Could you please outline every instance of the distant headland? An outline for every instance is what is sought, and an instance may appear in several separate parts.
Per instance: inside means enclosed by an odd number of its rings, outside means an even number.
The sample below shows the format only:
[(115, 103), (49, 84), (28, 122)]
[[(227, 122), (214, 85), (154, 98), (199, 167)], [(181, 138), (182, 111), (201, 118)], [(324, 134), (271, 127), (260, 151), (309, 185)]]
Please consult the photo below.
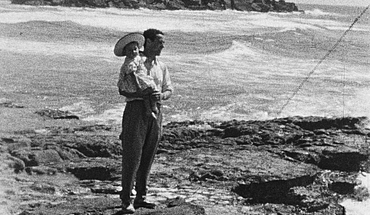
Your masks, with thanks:
[(88, 7), (105, 8), (110, 7), (134, 9), (143, 8), (158, 10), (224, 10), (229, 9), (243, 11), (273, 12), (287, 12), (300, 11), (295, 3), (287, 2), (284, 0), (10, 0), (14, 4), (39, 5), (61, 6), (74, 7)]

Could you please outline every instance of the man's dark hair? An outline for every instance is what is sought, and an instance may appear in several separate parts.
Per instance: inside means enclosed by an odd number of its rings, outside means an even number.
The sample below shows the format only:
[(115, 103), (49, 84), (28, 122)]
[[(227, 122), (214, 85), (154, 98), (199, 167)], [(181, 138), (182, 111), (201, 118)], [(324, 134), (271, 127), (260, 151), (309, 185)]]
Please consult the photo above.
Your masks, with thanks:
[(144, 48), (145, 47), (147, 39), (151, 39), (149, 40), (154, 41), (157, 35), (160, 34), (164, 35), (165, 34), (161, 31), (156, 29), (147, 29), (146, 32), (145, 30), (143, 34), (145, 38)]

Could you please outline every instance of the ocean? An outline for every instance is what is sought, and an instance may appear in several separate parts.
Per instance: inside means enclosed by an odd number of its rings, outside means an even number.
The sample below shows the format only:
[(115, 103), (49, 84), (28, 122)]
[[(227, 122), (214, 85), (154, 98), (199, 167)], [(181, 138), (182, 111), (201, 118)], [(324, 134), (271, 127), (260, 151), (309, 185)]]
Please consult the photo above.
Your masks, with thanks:
[(260, 120), (297, 115), (304, 116), (370, 116), (370, 11), (366, 12), (336, 46), (337, 42), (353, 22), (365, 8), (359, 7), (311, 5), (297, 5), (306, 12), (280, 13), (268, 13), (246, 12), (228, 10), (222, 11), (154, 11), (146, 9), (135, 10), (111, 8), (76, 8), (41, 6), (11, 5), (9, 0), (0, 0), (0, 99), (8, 99), (21, 104), (35, 108), (51, 108), (71, 111), (83, 120), (111, 124), (119, 124), (125, 103), (123, 97), (118, 95), (116, 84), (120, 67), (123, 62), (122, 58), (114, 56), (113, 48), (118, 39), (129, 32), (141, 32), (149, 28), (157, 28), (165, 33), (166, 43), (160, 59), (168, 65), (175, 90), (171, 99), (163, 103), (164, 122), (190, 120), (199, 120), (212, 121), (236, 119), (241, 120)]

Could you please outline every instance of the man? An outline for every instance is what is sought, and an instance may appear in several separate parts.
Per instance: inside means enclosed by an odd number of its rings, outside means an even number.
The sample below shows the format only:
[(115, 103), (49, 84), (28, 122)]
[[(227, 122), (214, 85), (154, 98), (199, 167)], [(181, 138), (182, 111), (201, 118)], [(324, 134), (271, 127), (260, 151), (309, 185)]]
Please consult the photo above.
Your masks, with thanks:
[[(164, 47), (164, 34), (160, 30), (154, 29), (149, 29), (144, 32), (145, 41), (143, 54), (141, 53), (142, 59), (149, 75), (153, 77), (159, 91), (151, 95), (153, 100), (157, 101), (159, 111), (156, 118), (147, 115), (144, 104), (143, 95), (139, 93), (129, 93), (120, 91), (120, 94), (126, 97), (127, 103), (124, 112), (122, 122), (122, 132), (120, 136), (123, 150), (122, 155), (122, 191), (120, 197), (122, 201), (122, 212), (126, 214), (131, 214), (135, 212), (135, 208), (143, 207), (148, 208), (154, 208), (155, 205), (146, 201), (145, 198), (147, 191), (147, 183), (150, 171), (162, 132), (162, 122), (161, 101), (169, 99), (172, 94), (173, 90), (168, 70), (166, 65), (157, 59)], [(133, 205), (131, 204), (130, 196), (133, 186), (136, 177), (136, 182), (135, 186), (136, 194)]]

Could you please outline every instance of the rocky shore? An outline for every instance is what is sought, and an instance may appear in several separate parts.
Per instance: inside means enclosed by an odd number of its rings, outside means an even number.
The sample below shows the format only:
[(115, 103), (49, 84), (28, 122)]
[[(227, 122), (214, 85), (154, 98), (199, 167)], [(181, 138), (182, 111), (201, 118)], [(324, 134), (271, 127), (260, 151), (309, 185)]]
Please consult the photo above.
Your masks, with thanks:
[(110, 7), (134, 9), (145, 8), (159, 10), (221, 10), (230, 9), (242, 11), (272, 12), (288, 12), (299, 11), (298, 7), (293, 3), (282, 0), (277, 1), (275, 0), (10, 0), (14, 4), (39, 5), (61, 6), (106, 8)]
[[(345, 210), (339, 203), (344, 197), (362, 200), (369, 197), (367, 190), (359, 186), (356, 178), (361, 171), (369, 172), (369, 145), (367, 140), (370, 135), (370, 130), (365, 127), (368, 119), (359, 117), (327, 118), (313, 116), (281, 118), (264, 121), (237, 121), (211, 122), (195, 121), (173, 122), (164, 126), (164, 134), (157, 153), (149, 185), (149, 194), (148, 199), (158, 205), (154, 210), (140, 209), (134, 214), (179, 215), (206, 214), (210, 215), (257, 214), (293, 214), (340, 215), (345, 214)], [(0, 202), (3, 208), (0, 214), (34, 215), (47, 214), (66, 215), (70, 214), (93, 215), (111, 215), (120, 213), (120, 201), (121, 147), (118, 137), (120, 126), (110, 125), (78, 125), (79, 119), (65, 112), (48, 110), (42, 110), (32, 113), (45, 121), (70, 122), (70, 126), (48, 126), (36, 129), (22, 129), (10, 132), (2, 132), (0, 138), (1, 163), (0, 170)], [(3, 110), (24, 108), (21, 106), (8, 103), (0, 107)]]

